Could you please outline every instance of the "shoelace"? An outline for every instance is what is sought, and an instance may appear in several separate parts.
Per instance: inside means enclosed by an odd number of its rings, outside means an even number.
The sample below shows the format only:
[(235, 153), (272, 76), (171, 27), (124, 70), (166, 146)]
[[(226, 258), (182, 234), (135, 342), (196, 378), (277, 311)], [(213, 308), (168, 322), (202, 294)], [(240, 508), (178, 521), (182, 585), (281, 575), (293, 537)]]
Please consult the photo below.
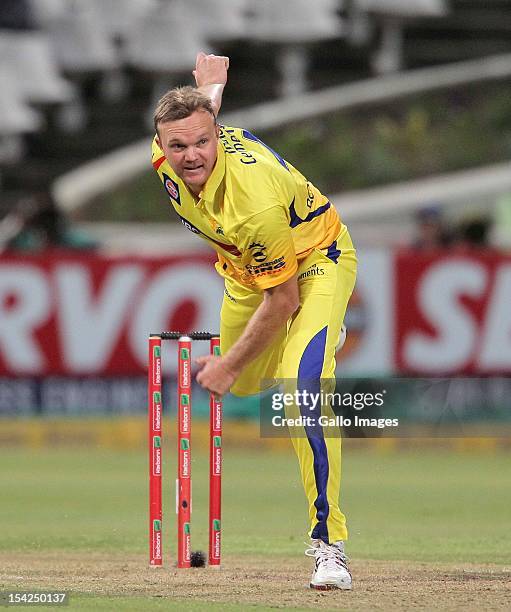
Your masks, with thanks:
[(333, 545), (326, 545), (324, 542), (320, 541), (318, 547), (312, 546), (306, 543), (305, 544), (310, 547), (305, 550), (305, 556), (315, 557), (317, 565), (324, 564), (330, 570), (335, 570), (341, 567), (349, 571), (348, 564), (349, 558), (337, 547)]

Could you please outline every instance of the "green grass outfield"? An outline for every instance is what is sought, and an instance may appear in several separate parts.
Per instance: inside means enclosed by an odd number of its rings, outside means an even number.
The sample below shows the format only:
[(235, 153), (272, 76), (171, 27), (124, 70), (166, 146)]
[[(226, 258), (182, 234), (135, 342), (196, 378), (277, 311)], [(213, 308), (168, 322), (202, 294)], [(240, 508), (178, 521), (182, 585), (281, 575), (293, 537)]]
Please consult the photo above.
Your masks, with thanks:
[[(427, 449), (389, 453), (351, 448), (347, 441), (343, 459), (342, 506), (348, 518), (350, 537), (347, 550), (353, 559), (466, 562), (511, 564), (510, 487), (511, 455), (502, 451), (491, 453), (474, 453)], [(147, 550), (147, 456), (141, 452), (90, 450), (81, 449), (30, 450), (0, 449), (0, 553), (45, 553), (53, 551), (116, 552), (145, 554)], [(224, 453), (223, 502), (223, 556), (288, 557), (303, 556), (306, 522), (306, 505), (293, 452), (246, 452), (227, 448)], [(207, 549), (207, 457), (196, 453), (193, 463), (193, 548)], [(175, 531), (174, 492), (175, 466), (173, 449), (166, 449), (164, 468), (164, 553), (168, 560)], [(95, 609), (144, 609), (139, 599), (131, 606), (128, 598), (110, 606), (108, 597), (94, 599)], [(88, 609), (92, 596), (76, 595), (73, 599), (76, 609)], [(171, 609), (169, 600), (160, 608)], [(0, 585), (4, 589), (14, 585), (6, 583)], [(223, 610), (237, 609), (224, 604)], [(157, 601), (151, 609), (160, 609)]]

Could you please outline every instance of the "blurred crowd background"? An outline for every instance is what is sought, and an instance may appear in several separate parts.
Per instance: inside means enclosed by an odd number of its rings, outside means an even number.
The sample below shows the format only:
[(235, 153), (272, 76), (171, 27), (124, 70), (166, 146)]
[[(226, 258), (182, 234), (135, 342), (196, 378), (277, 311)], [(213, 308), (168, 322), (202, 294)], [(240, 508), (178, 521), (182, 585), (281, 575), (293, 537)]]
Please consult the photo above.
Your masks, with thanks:
[[(231, 66), (220, 121), (249, 128), (288, 159), (329, 196), (349, 226), (360, 255), (360, 279), (347, 317), (348, 343), (339, 360), (339, 374), (347, 376), (481, 376), (502, 382), (511, 372), (511, 5), (505, 0), (175, 0), (1, 0), (0, 5), (0, 415), (143, 414), (145, 407), (146, 338), (149, 332), (167, 329), (217, 329), (222, 287), (212, 268), (213, 256), (178, 223), (150, 166), (151, 117), (155, 101), (167, 88), (189, 83), (198, 50), (229, 55)], [(229, 408), (237, 416), (255, 415), (255, 403), (230, 401)], [(169, 348), (166, 359), (169, 381), (175, 372), (174, 355)]]

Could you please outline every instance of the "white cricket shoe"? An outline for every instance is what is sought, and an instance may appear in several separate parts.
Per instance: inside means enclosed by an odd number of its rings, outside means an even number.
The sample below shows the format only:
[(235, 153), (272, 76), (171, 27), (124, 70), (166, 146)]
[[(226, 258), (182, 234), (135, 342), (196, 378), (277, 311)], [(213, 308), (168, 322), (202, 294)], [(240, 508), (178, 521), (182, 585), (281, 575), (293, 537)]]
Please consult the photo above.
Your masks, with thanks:
[(348, 558), (344, 552), (344, 543), (340, 541), (330, 545), (325, 544), (322, 540), (313, 539), (311, 543), (311, 547), (305, 551), (306, 556), (313, 556), (315, 559), (315, 566), (310, 583), (310, 588), (321, 590), (338, 589), (347, 590), (351, 590), (352, 586), (352, 577), (348, 567)]

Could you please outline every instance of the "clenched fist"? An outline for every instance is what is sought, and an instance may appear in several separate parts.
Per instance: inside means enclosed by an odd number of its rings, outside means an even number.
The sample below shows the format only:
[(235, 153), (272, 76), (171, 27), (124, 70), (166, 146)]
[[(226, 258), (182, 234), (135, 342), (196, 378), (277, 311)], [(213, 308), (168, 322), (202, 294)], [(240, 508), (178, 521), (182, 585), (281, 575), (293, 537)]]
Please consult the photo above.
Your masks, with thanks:
[(199, 384), (208, 391), (214, 393), (219, 396), (221, 396), (228, 392), (230, 388), (239, 374), (228, 367), (223, 357), (210, 355), (196, 358), (196, 363), (202, 368), (197, 375), (196, 379)]
[(229, 67), (229, 58), (224, 56), (217, 56), (213, 54), (206, 55), (203, 51), (197, 54), (195, 70), (192, 73), (195, 78), (197, 87), (201, 87), (213, 84), (218, 84), (225, 85), (227, 82), (227, 71)]

